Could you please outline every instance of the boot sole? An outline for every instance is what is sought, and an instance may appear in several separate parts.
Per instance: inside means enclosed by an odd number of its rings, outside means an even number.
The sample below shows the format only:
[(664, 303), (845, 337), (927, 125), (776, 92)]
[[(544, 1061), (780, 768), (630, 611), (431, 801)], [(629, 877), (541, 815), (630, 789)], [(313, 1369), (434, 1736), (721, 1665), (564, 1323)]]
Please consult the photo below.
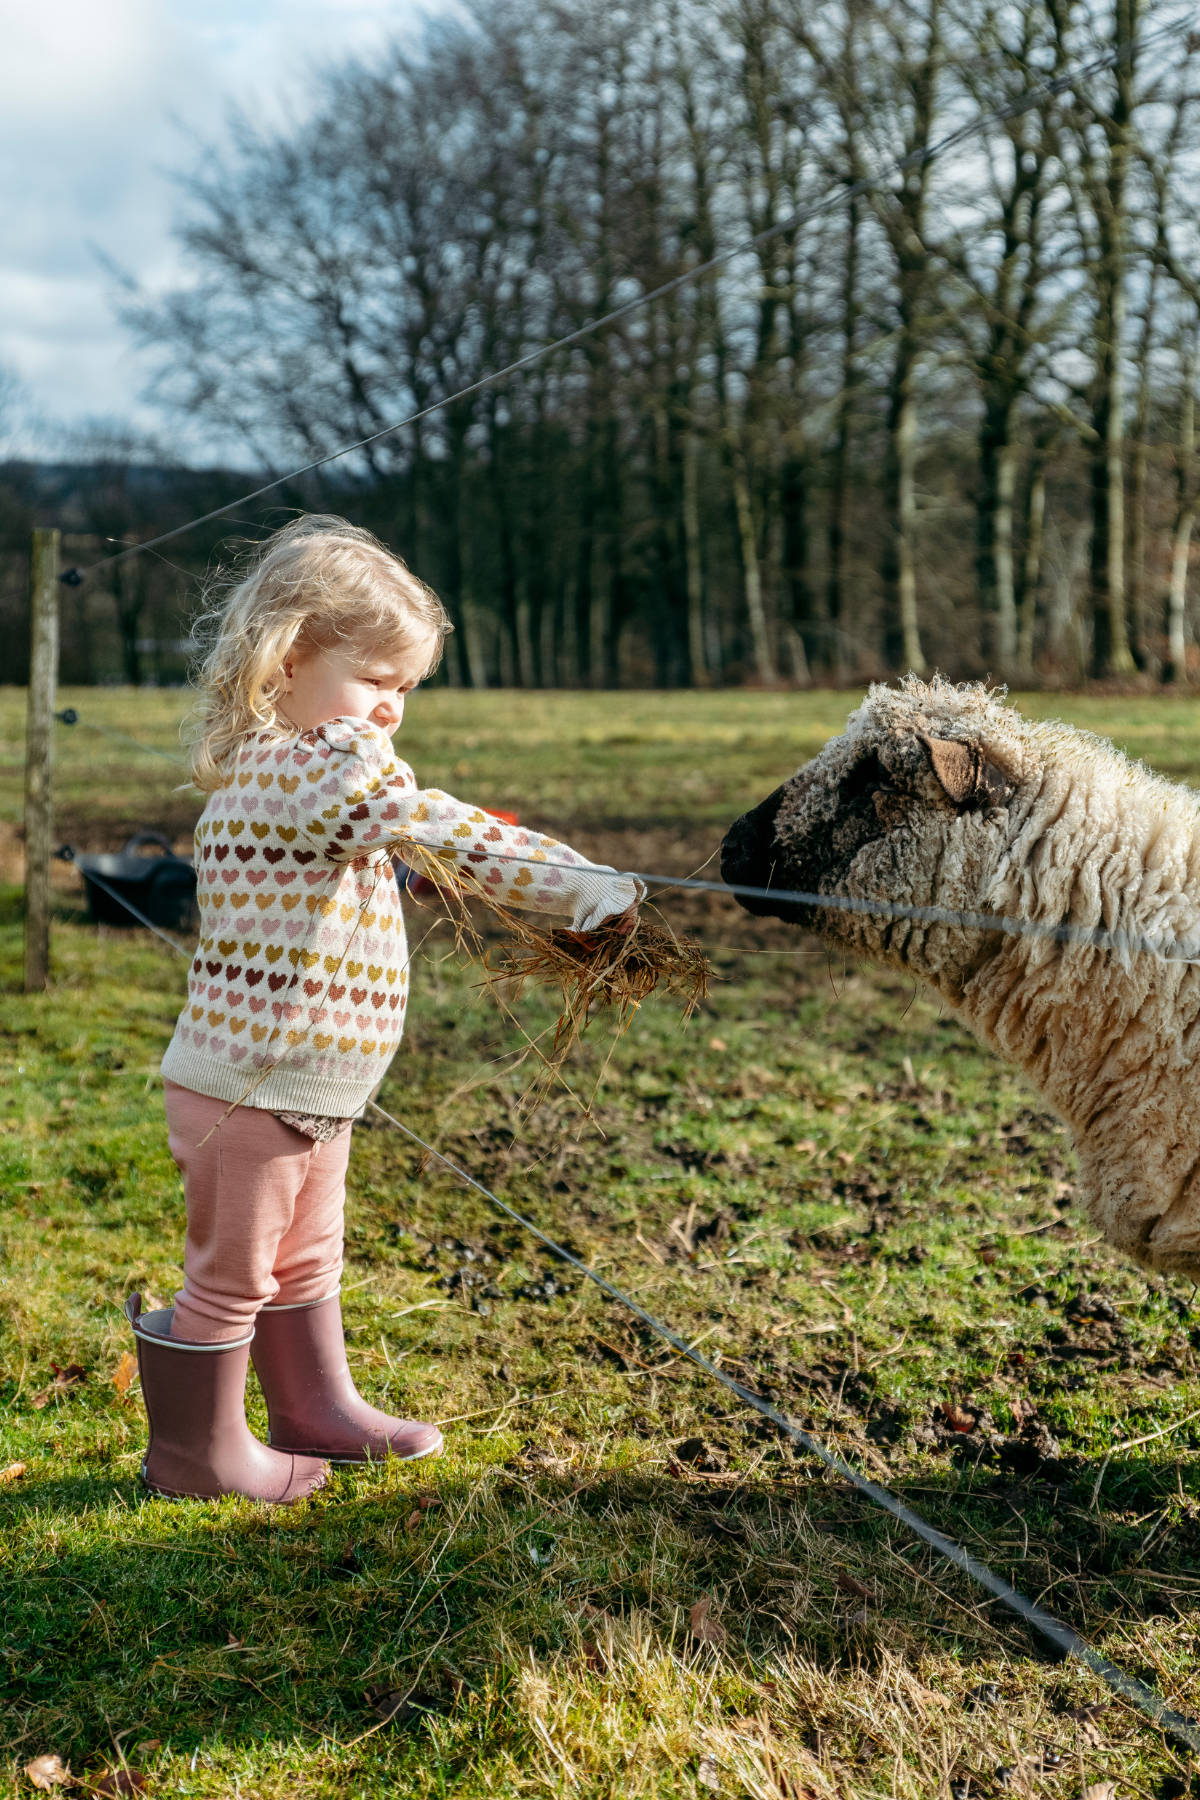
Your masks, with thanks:
[(441, 1454), (444, 1449), (444, 1442), (437, 1446), (403, 1456), (392, 1450), (380, 1456), (365, 1454), (357, 1456), (341, 1455), (317, 1449), (301, 1450), (273, 1444), (269, 1446), (287, 1454), (319, 1457), (334, 1466), (384, 1466), (389, 1462), (408, 1463)]
[[(157, 1484), (148, 1479), (143, 1469), (139, 1474), (140, 1482), (148, 1492), (157, 1496), (179, 1500), (216, 1501), (233, 1496), (233, 1489), (226, 1493), (203, 1493), (184, 1490), (173, 1490)], [(257, 1499), (262, 1503), (273, 1505), (291, 1505), (316, 1493), (326, 1485), (326, 1479), (323, 1475), (316, 1483), (304, 1493), (298, 1494), (286, 1501), (273, 1501), (260, 1497), (241, 1495), (235, 1497)]]

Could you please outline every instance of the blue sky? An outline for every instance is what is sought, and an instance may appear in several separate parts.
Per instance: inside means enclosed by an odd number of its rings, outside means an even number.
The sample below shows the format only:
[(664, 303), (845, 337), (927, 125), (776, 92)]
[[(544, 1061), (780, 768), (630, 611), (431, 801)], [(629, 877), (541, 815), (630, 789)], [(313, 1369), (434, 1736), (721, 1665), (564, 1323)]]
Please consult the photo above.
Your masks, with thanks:
[(232, 101), (262, 120), (302, 98), (311, 67), (346, 53), (367, 54), (394, 34), (415, 35), (428, 12), (443, 10), (446, 0), (156, 0), (56, 0), (52, 6), (29, 4), (7, 8), (0, 90), (0, 371), (17, 375), (24, 394), (16, 412), (0, 418), (0, 450), (51, 443), (62, 429), (93, 418), (123, 419), (147, 429), (162, 424), (138, 399), (145, 374), (113, 314), (112, 283), (91, 247), (96, 245), (148, 289), (167, 287), (180, 271), (169, 227), (177, 199), (167, 172), (193, 161), (196, 140), (220, 140), (226, 109)]

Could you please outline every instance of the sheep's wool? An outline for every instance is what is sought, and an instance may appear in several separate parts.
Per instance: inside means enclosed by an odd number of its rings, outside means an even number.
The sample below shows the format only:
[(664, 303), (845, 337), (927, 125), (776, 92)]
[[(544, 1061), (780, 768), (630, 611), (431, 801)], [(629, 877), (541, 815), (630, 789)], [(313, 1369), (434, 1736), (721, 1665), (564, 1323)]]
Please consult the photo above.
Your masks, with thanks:
[[(731, 828), (724, 867), (727, 879), (748, 881), (755, 866), (776, 886), (1128, 933), (1155, 946), (1200, 945), (1200, 797), (1136, 764), (1093, 735), (1059, 724), (1028, 721), (982, 687), (909, 679), (898, 691), (876, 686), (840, 736), (756, 811)], [(814, 921), (828, 937), (925, 978), (984, 1043), (1021, 1067), (1069, 1125), (1078, 1153), (1084, 1203), (1104, 1237), (1150, 1268), (1200, 1277), (1200, 968), (1181, 957), (1084, 945), (815, 909)], [(986, 769), (965, 803), (946, 770)]]
[(503, 903), (572, 915), (577, 928), (586, 929), (638, 899), (640, 885), (531, 830), (509, 826), (436, 790), (419, 791), (412, 770), (395, 756), (389, 736), (363, 720), (339, 719), (285, 739), (263, 735), (246, 740), (225, 785), (209, 798), (195, 833), (201, 936), (189, 978), (188, 997), (161, 1067), (164, 1077), (204, 1095), (276, 1111), (348, 1117), (360, 1111), (384, 1073), (401, 1037), (408, 992), (408, 957), (399, 892), (389, 856), (407, 838), (420, 840), (446, 861), (461, 863)]

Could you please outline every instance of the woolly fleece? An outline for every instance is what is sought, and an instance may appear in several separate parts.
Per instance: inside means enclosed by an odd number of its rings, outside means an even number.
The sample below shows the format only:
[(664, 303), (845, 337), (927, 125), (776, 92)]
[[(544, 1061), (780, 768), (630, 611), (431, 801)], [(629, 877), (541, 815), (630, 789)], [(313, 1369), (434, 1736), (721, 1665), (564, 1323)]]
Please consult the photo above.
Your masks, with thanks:
[[(726, 880), (1135, 933), (1155, 945), (1200, 944), (1200, 797), (1132, 762), (1104, 740), (1064, 725), (1026, 721), (984, 687), (910, 678), (897, 690), (875, 685), (840, 737), (729, 832), (722, 864)], [(921, 977), (984, 1044), (1020, 1067), (1067, 1123), (1075, 1141), (1087, 1213), (1108, 1240), (1150, 1269), (1200, 1278), (1200, 966), (1143, 950), (1128, 952), (849, 913), (742, 902), (812, 926), (833, 942)], [(965, 794), (963, 771), (975, 771)]]

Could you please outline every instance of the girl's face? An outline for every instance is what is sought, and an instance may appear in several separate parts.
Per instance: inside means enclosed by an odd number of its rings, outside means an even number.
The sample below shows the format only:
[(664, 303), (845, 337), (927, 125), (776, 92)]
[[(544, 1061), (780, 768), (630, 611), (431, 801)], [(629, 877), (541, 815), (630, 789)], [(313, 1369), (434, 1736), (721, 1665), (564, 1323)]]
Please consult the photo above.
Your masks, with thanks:
[(378, 659), (363, 660), (347, 648), (292, 650), (285, 659), (278, 712), (286, 721), (304, 731), (339, 717), (364, 718), (391, 736), (402, 722), (405, 697), (417, 686), (432, 657), (435, 646), (430, 638), (415, 646)]

